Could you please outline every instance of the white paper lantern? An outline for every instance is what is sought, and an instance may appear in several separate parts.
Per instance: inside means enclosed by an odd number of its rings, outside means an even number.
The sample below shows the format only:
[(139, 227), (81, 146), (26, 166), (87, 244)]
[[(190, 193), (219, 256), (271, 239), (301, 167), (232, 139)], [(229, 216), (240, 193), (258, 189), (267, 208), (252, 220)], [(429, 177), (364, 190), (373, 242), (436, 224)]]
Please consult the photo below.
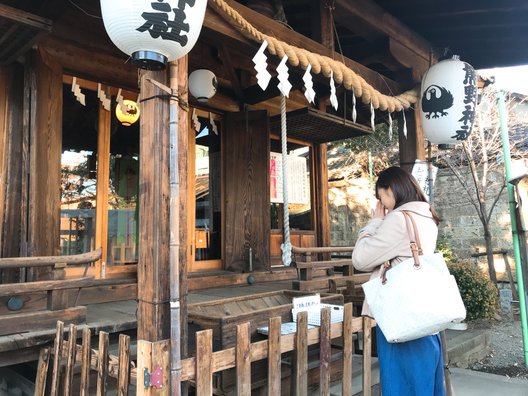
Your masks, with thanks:
[(153, 70), (160, 70), (165, 68), (168, 61), (173, 61), (187, 54), (194, 46), (200, 33), (208, 0), (101, 0), (101, 8), (104, 25), (109, 37), (119, 49), (130, 56), (133, 63), (142, 68)]
[(476, 73), (472, 66), (465, 62), (461, 61), (456, 56), (451, 59), (443, 60), (431, 67), (424, 76), (421, 87), (421, 117), (425, 138), (435, 144), (454, 144), (459, 143), (467, 138), (471, 132), (475, 115), (477, 96)]
[(189, 89), (190, 93), (200, 102), (205, 102), (209, 99), (216, 93), (217, 89), (217, 79), (213, 72), (209, 70), (203, 69), (199, 69), (194, 71), (190, 74), (188, 79)]

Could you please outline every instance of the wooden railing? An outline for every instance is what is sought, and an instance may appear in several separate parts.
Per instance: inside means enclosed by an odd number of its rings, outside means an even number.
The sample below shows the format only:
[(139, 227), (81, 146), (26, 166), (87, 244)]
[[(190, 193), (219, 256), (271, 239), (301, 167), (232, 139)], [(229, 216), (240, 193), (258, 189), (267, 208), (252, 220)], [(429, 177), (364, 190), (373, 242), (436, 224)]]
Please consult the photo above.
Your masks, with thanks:
[[(294, 246), (292, 247), (293, 261), (293, 266), (297, 269), (298, 279), (293, 281), (292, 288), (296, 290), (306, 291), (325, 290), (329, 290), (329, 279), (333, 279), (336, 283), (337, 287), (344, 287), (347, 281), (353, 281), (359, 284), (364, 281), (365, 274), (355, 274), (354, 271), (351, 257), (354, 247), (348, 246), (299, 248)], [(333, 276), (335, 268), (339, 268), (342, 272), (339, 276)], [(331, 254), (336, 254), (339, 258), (331, 259)], [(328, 272), (330, 269), (330, 275), (324, 272)]]
[[(85, 265), (87, 266), (101, 257), (101, 248), (84, 254), (65, 256), (22, 257), (10, 258), (0, 258), (0, 270), (31, 268), (53, 267), (51, 280), (46, 280), (17, 283), (6, 283), (0, 285), (0, 299), (5, 300), (9, 310), (0, 313), (0, 335), (53, 328), (54, 324), (59, 320), (70, 323), (84, 323), (86, 316), (86, 308), (77, 306), (79, 295), (81, 288), (91, 286), (94, 278), (86, 276), (86, 270), (82, 277), (71, 279), (65, 279), (65, 273), (64, 269), (68, 264)], [(25, 302), (40, 293), (46, 293), (46, 310), (25, 308)], [(78, 289), (74, 301), (70, 301), (68, 290)]]
[[(273, 318), (269, 320), (268, 340), (250, 342), (250, 323), (238, 324), (236, 346), (213, 352), (212, 329), (196, 332), (196, 356), (180, 361), (178, 376), (182, 382), (195, 389), (196, 395), (202, 396), (215, 394), (213, 376), (218, 373), (235, 370), (236, 385), (235, 392), (239, 395), (250, 395), (255, 386), (252, 380), (252, 363), (263, 360), (267, 366), (267, 378), (261, 387), (267, 388), (267, 394), (281, 394), (281, 381), (285, 380), (281, 362), (286, 357), (293, 357), (290, 374), (291, 386), (289, 394), (303, 396), (308, 394), (309, 370), (313, 365), (309, 360), (309, 347), (318, 347), (318, 383), (314, 385), (319, 388), (321, 395), (330, 395), (330, 388), (333, 384), (332, 370), (337, 370), (342, 395), (352, 395), (352, 361), (354, 354), (354, 334), (362, 333), (362, 383), (363, 395), (371, 395), (371, 329), (375, 324), (371, 319), (364, 317), (352, 317), (352, 304), (344, 304), (343, 322), (331, 324), (331, 313), (329, 309), (321, 310), (321, 326), (309, 330), (307, 312), (300, 312), (297, 317), (297, 333), (281, 335), (281, 318)], [(101, 332), (99, 336), (99, 350), (90, 349), (90, 330), (83, 330), (83, 345), (75, 345), (77, 328), (70, 324), (69, 341), (63, 341), (63, 325), (59, 323), (53, 348), (48, 347), (42, 349), (38, 367), (35, 395), (68, 395), (73, 394), (88, 395), (90, 371), (97, 371), (97, 395), (106, 395), (108, 377), (116, 378), (118, 389), (111, 391), (119, 395), (128, 395), (130, 384), (136, 384), (136, 395), (171, 395), (170, 340), (150, 343), (140, 339), (137, 346), (137, 369), (130, 361), (130, 338), (121, 334), (119, 341), (119, 356), (108, 355), (108, 333)], [(77, 365), (80, 365), (80, 390), (72, 389), (72, 375)], [(341, 352), (336, 365), (331, 352), (333, 343), (338, 341)], [(50, 358), (60, 356), (50, 364)], [(48, 370), (51, 365), (52, 371), (48, 377)], [(47, 377), (51, 383), (46, 385)]]

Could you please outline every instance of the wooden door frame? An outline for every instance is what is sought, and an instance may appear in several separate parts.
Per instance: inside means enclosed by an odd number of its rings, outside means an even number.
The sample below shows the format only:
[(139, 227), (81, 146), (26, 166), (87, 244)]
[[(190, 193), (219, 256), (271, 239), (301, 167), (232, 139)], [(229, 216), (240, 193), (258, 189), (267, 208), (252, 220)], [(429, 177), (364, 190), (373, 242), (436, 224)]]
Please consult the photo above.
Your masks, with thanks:
[(188, 272), (194, 272), (223, 269), (224, 263), (224, 232), (225, 228), (224, 224), (225, 220), (224, 212), (224, 177), (223, 156), (223, 136), (221, 131), (219, 131), (221, 140), (220, 161), (220, 186), (221, 212), (222, 214), (220, 227), (221, 231), (221, 258), (212, 260), (195, 260), (195, 256), (196, 237), (195, 233), (196, 209), (195, 179), (196, 173), (196, 132), (194, 128), (192, 118), (193, 112), (198, 116), (208, 118), (210, 114), (216, 119), (221, 119), (223, 115), (196, 108), (192, 108), (189, 112), (188, 145), (188, 205), (187, 228), (189, 237), (188, 242), (189, 259)]

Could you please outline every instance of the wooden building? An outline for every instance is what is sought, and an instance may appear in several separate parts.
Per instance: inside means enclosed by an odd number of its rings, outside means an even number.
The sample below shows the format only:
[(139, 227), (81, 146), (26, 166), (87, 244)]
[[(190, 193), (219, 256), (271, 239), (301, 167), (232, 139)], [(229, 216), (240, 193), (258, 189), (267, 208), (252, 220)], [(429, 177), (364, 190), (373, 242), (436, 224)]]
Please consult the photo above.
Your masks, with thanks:
[[(288, 148), (298, 165), (295, 184), (300, 199), (290, 204), (291, 243), (300, 247), (329, 245), (326, 142), (372, 133), (370, 103), (375, 101), (375, 124), (388, 121), (387, 98), (400, 104), (391, 106), (394, 119), (402, 119), (404, 108), (409, 136), (400, 138), (400, 160), (407, 165), (424, 156), (424, 144), (416, 112), (416, 87), (426, 69), (444, 53), (437, 47), (450, 45), (455, 52), (471, 48), (469, 34), (458, 44), (454, 36), (430, 42), (401, 21), (416, 15), (429, 19), (449, 17), (449, 12), (439, 13), (437, 4), (453, 6), (454, 2), (435, 2), (427, 7), (405, 2), (336, 0), (331, 2), (306, 0), (260, 1), (210, 0), (197, 46), (185, 57), (161, 71), (138, 70), (111, 42), (103, 26), (98, 0), (4, 0), (0, 6), (0, 257), (51, 256), (81, 254), (102, 247), (101, 258), (88, 267), (70, 265), (60, 274), (66, 278), (93, 276), (94, 280), (81, 291), (80, 303), (138, 299), (138, 338), (154, 341), (170, 338), (169, 304), (171, 283), (178, 282), (184, 321), (187, 289), (245, 281), (251, 266), (259, 280), (295, 277), (295, 270), (281, 269), (282, 209), (280, 198), (271, 199), (276, 181), (270, 173), (270, 159), (280, 152), (280, 96), (274, 71), (285, 51), (290, 55), (290, 80), (294, 88), (287, 100)], [(178, 101), (177, 155), (176, 219), (169, 219), (171, 200), (169, 119), (171, 97), (163, 87), (177, 87), (171, 99)], [(211, 69), (218, 79), (218, 92), (205, 103), (188, 94), (188, 74), (197, 69)], [(276, 49), (267, 51), (272, 81), (264, 92), (257, 84), (252, 59), (263, 40), (255, 31), (275, 39)], [(57, 274), (51, 265), (24, 270), (2, 269), (2, 284), (49, 279)], [(304, 98), (302, 76), (307, 65), (293, 55), (309, 54), (326, 63), (312, 68), (316, 95), (315, 106)], [(140, 121), (126, 127), (115, 116), (119, 93), (127, 100), (139, 101)], [(525, 63), (527, 54), (503, 46), (496, 57), (504, 55), (505, 64)], [(334, 62), (345, 76), (334, 73), (339, 104), (337, 112), (331, 107), (329, 78)], [(483, 54), (483, 50), (471, 52), (477, 67), (494, 66), (492, 54)], [(19, 313), (41, 310), (46, 300), (34, 297), (26, 301)], [(475, 4), (456, 15), (453, 29), (465, 27), (461, 13), (479, 14)], [(356, 86), (358, 120), (352, 122), (352, 87)], [(415, 24), (423, 30), (447, 28), (440, 23)], [(499, 39), (507, 35), (497, 35), (486, 51), (500, 48)], [(482, 14), (512, 12), (482, 6)], [(11, 313), (3, 296), (0, 317)], [(219, 277), (218, 272), (229, 270), (232, 277)], [(392, 9), (397, 18), (380, 6)], [(483, 41), (494, 34), (478, 36)]]

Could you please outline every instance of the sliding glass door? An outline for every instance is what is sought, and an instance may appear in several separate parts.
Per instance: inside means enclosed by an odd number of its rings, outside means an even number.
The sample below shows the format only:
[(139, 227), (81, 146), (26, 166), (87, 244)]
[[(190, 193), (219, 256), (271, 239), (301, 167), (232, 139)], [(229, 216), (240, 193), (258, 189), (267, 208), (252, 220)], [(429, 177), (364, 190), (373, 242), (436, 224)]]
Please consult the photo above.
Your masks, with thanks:
[[(138, 93), (121, 91), (116, 88), (101, 85), (90, 81), (75, 79), (78, 86), (76, 95), (73, 76), (65, 76), (63, 80), (63, 123), (61, 167), (61, 217), (60, 238), (61, 254), (65, 255), (82, 253), (98, 248), (102, 248), (102, 259), (89, 270), (96, 277), (104, 278), (113, 274), (136, 271), (128, 265), (137, 263), (138, 198), (139, 164), (139, 122), (129, 124), (130, 120), (121, 121), (117, 119), (116, 113), (133, 113), (138, 111), (132, 102), (124, 102), (125, 99), (135, 100)], [(74, 268), (69, 271), (74, 273), (83, 270)]]

